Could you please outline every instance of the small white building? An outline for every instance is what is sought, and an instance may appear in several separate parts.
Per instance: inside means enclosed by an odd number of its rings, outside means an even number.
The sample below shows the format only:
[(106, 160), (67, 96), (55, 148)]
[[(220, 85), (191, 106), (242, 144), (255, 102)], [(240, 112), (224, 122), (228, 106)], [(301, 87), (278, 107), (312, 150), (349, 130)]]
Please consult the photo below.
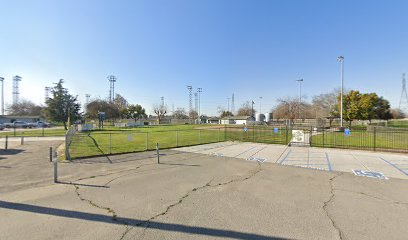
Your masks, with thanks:
[(207, 119), (206, 118), (206, 123), (209, 124), (220, 124), (221, 120), (219, 118), (215, 117), (211, 117)]
[(251, 124), (253, 123), (255, 119), (253, 117), (249, 116), (233, 116), (231, 117), (226, 117), (221, 119), (221, 124), (229, 124), (246, 125)]

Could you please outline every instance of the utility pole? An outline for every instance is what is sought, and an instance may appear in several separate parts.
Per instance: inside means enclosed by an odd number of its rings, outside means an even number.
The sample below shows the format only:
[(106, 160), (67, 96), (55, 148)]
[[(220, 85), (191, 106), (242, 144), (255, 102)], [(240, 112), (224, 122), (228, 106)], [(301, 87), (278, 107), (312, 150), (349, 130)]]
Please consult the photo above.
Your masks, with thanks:
[(341, 121), (341, 128), (343, 128), (343, 91), (344, 75), (344, 58), (343, 56), (339, 56), (338, 58), (337, 56), (337, 61), (341, 63), (341, 93), (340, 97), (341, 105), (340, 103), (341, 111), (340, 115)]
[(253, 105), (255, 104), (253, 100), (250, 102), (252, 103), (251, 108), (251, 112), (253, 118), (254, 116), (254, 112)]
[(298, 115), (299, 120), (301, 117), (301, 111), (302, 97), (302, 93), (301, 89), (302, 90), (301, 88), (302, 82), (305, 80), (301, 79), (297, 79), (299, 80), (295, 80), (299, 83), (299, 100)]
[(201, 104), (200, 100), (202, 91), (202, 88), (198, 88), (198, 112), (199, 124), (201, 124)]
[(260, 109), (259, 113), (261, 114), (262, 113), (261, 108), (261, 102), (263, 97), (261, 96), (259, 97), (260, 101)]
[(227, 110), (229, 113), (229, 99), (231, 98), (227, 98), (228, 104), (228, 106)]
[(234, 94), (233, 92), (232, 97), (231, 112), (233, 115), (235, 111), (235, 105)]

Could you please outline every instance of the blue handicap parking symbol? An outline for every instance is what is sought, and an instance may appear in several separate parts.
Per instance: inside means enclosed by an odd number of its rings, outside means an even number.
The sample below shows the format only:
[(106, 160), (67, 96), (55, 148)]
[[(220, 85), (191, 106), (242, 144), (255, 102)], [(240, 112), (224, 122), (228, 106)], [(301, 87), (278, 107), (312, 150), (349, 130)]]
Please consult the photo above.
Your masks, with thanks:
[(344, 132), (346, 136), (349, 136), (351, 132), (350, 133), (350, 129), (347, 128), (347, 130), (346, 128)]
[(246, 126), (244, 129), (244, 132), (248, 132), (248, 128)]
[(278, 133), (279, 131), (279, 129), (278, 128), (274, 128), (274, 133)]

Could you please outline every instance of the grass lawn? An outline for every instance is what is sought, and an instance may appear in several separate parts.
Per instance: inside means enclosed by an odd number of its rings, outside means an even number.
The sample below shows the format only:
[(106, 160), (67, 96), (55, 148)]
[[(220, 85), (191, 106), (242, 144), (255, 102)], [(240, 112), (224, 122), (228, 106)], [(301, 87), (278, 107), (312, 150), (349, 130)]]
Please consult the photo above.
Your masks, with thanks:
[(319, 147), (327, 147), (350, 148), (355, 148), (368, 150), (381, 149), (399, 149), (404, 151), (408, 151), (408, 131), (377, 131), (374, 135), (374, 132), (370, 131), (355, 130), (351, 132), (350, 136), (346, 136), (343, 132), (327, 132), (323, 134), (314, 135), (312, 138), (312, 146)]
[(156, 148), (156, 143), (159, 143), (160, 149), (177, 147), (195, 145), (216, 142), (225, 140), (223, 129), (217, 128), (206, 128), (202, 126), (194, 125), (176, 125), (174, 126), (140, 127), (128, 129), (107, 128), (101, 131), (92, 131), (88, 133), (77, 133), (72, 140), (69, 150), (72, 159), (83, 157), (95, 156), (109, 154), (125, 153), (152, 150)]
[(24, 136), (28, 137), (29, 136), (33, 137), (50, 136), (65, 136), (66, 131), (62, 128), (56, 128), (58, 129), (53, 128), (49, 129), (50, 128), (41, 128), (37, 129), (18, 129), (14, 132), (12, 128), (12, 131), (0, 131), (0, 136)]

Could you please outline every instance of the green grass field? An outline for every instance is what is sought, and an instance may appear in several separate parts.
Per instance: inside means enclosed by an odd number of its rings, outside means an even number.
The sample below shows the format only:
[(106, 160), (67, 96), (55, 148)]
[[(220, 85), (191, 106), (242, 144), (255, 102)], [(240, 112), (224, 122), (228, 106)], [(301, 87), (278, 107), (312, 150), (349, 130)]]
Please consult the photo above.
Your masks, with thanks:
[(93, 131), (86, 133), (77, 133), (72, 140), (69, 150), (72, 159), (91, 156), (135, 152), (155, 149), (158, 142), (160, 149), (172, 148), (177, 147), (194, 145), (224, 141), (225, 137), (224, 129), (219, 126), (216, 128), (209, 126), (204, 127), (197, 125), (176, 125), (174, 126), (140, 127), (129, 129), (108, 128), (101, 131)]
[(0, 136), (21, 136), (32, 137), (51, 136), (65, 136), (66, 131), (62, 128), (58, 128), (58, 129), (53, 128), (49, 129), (47, 128), (41, 129), (18, 129), (14, 132), (12, 128), (11, 131), (0, 131)]
[[(266, 126), (248, 126), (246, 131), (244, 131), (245, 126), (236, 126), (204, 125), (163, 125), (159, 126), (151, 126), (131, 128), (121, 128), (109, 127), (102, 130), (97, 130), (86, 133), (77, 133), (72, 140), (69, 150), (71, 159), (94, 156), (113, 154), (136, 152), (155, 149), (156, 143), (159, 143), (160, 149), (189, 146), (224, 141), (235, 141), (252, 142), (276, 144), (287, 144), (292, 138), (291, 130), (284, 127), (277, 128), (276, 132), (274, 127)], [(346, 136), (343, 132), (328, 132), (322, 133), (312, 136), (312, 146), (317, 147), (350, 148), (354, 149), (375, 150), (408, 151), (408, 131), (397, 130), (393, 131), (376, 131), (375, 137), (373, 132), (364, 130), (352, 130), (350, 136)]]

